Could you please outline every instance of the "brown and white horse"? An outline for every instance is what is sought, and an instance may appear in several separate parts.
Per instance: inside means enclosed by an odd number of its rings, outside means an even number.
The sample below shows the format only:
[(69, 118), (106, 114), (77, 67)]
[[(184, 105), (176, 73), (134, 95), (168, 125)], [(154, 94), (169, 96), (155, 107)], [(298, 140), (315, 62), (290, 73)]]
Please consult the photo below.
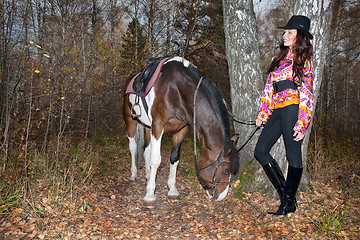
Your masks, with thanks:
[[(150, 203), (155, 201), (155, 181), (157, 170), (161, 162), (161, 142), (163, 134), (167, 132), (172, 133), (172, 150), (170, 158), (170, 168), (168, 180), (168, 197), (175, 197), (179, 195), (176, 185), (176, 174), (180, 153), (181, 144), (189, 128), (193, 126), (195, 113), (196, 119), (196, 136), (200, 140), (201, 152), (201, 158), (196, 163), (198, 177), (210, 198), (218, 202), (224, 199), (228, 192), (232, 174), (238, 170), (239, 160), (235, 146), (238, 136), (231, 137), (228, 114), (223, 98), (218, 90), (208, 78), (201, 78), (201, 72), (188, 61), (179, 57), (168, 59), (164, 64), (160, 76), (145, 98), (146, 102), (145, 107), (135, 94), (124, 94), (123, 112), (132, 160), (131, 179), (136, 179), (137, 173), (135, 161), (136, 151), (136, 143), (135, 139), (136, 127), (139, 122), (145, 125), (145, 147), (144, 154), (146, 173), (146, 177), (148, 181), (144, 201)], [(196, 105), (194, 101), (194, 94), (200, 79), (202, 80), (198, 88), (196, 98)], [(194, 104), (196, 110), (194, 114)]]

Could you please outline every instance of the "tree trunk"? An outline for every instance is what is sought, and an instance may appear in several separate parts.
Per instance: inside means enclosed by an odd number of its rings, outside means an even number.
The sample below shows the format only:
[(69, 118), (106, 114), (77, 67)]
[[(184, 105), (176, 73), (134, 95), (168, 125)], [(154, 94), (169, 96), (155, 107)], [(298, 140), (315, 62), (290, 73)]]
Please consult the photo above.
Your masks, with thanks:
[(52, 92), (51, 86), (49, 86), (49, 106), (47, 118), (46, 130), (44, 136), (44, 140), (42, 149), (44, 154), (46, 153), (48, 142), (49, 132), (51, 120), (52, 109), (53, 105)]
[(5, 172), (7, 160), (8, 160), (9, 140), (10, 119), (11, 113), (10, 115), (9, 92), (9, 73), (8, 64), (7, 60), (9, 51), (8, 52), (6, 41), (7, 41), (5, 33), (7, 32), (6, 30), (5, 17), (3, 9), (4, 9), (4, 2), (0, 0), (0, 10), (1, 8), (0, 15), (0, 73), (1, 71), (0, 80), (0, 125), (3, 129), (0, 133), (4, 132), (0, 138), (4, 139), (0, 147), (0, 158), (3, 162), (3, 171)]
[[(239, 119), (246, 121), (255, 121), (257, 114), (262, 90), (264, 87), (264, 82), (262, 79), (262, 73), (258, 43), (256, 31), (255, 15), (253, 7), (252, 1), (225, 0), (223, 3), (223, 9), (226, 46), (226, 52), (229, 68), (230, 84), (231, 90), (232, 110), (233, 114)], [(253, 150), (255, 146), (258, 135), (257, 133), (240, 152), (241, 168), (250, 160), (253, 159)], [(255, 128), (252, 126), (245, 125), (234, 122), (235, 132), (240, 133), (239, 143), (241, 144), (245, 142)]]
[[(142, 160), (144, 149), (144, 139), (145, 135), (144, 132), (145, 130), (143, 125), (139, 124), (138, 123), (135, 137), (137, 144), (136, 159), (136, 163), (138, 167), (140, 167), (143, 161)], [(139, 34), (137, 26), (135, 26), (136, 32), (135, 36), (136, 40), (136, 58), (134, 59), (138, 60), (139, 58), (138, 53), (137, 55), (138, 45), (138, 36)], [(139, 4), (138, 0), (135, 0), (135, 16), (136, 20), (138, 16), (138, 10)], [(137, 72), (141, 69), (138, 69), (139, 60), (138, 62), (137, 60), (136, 67), (136, 72)]]
[[(323, 78), (324, 68), (329, 49), (328, 47), (330, 36), (330, 30), (332, 15), (332, 5), (330, 0), (315, 0), (311, 1), (305, 0), (292, 0), (291, 6), (293, 6), (292, 13), (295, 14), (302, 14), (308, 16), (311, 20), (311, 26), (310, 30), (314, 37), (312, 43), (314, 47), (314, 54), (313, 58), (314, 66), (314, 102), (313, 113), (315, 112), (317, 100), (319, 96), (321, 83)], [(303, 141), (302, 148), (302, 152), (304, 172), (302, 179), (302, 186), (308, 183), (308, 178), (306, 169), (307, 151), (312, 125), (313, 122), (310, 122)]]

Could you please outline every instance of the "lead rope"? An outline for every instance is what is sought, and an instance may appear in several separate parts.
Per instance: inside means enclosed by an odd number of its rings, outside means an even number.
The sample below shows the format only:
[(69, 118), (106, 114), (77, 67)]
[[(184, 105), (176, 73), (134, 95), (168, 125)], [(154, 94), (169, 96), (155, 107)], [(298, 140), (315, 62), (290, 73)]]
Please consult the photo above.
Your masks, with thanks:
[[(209, 183), (209, 182), (201, 177), (198, 162), (196, 142), (196, 99), (197, 93), (201, 84), (201, 83), (204, 78), (205, 77), (201, 77), (199, 81), (195, 90), (194, 97), (193, 105), (193, 109), (194, 113), (193, 114), (193, 118), (194, 144), (194, 151), (196, 166), (197, 173), (200, 180), (203, 184), (205, 183)], [(261, 127), (262, 126), (256, 126), (255, 130), (254, 130), (250, 136), (245, 142), (237, 151), (238, 152), (244, 148), (244, 147), (250, 140)], [(255, 122), (251, 121), (242, 121), (235, 119), (235, 117), (232, 113), (228, 111), (235, 121), (236, 121), (243, 124), (250, 125), (255, 125)], [(211, 164), (206, 167), (213, 165)]]
[[(198, 163), (197, 153), (196, 142), (196, 98), (198, 90), (204, 77), (201, 77), (199, 81), (195, 90), (194, 96), (193, 107), (194, 111), (193, 118), (194, 140), (194, 152), (196, 163), (197, 170), (199, 170)], [(248, 121), (238, 120), (235, 115), (228, 110), (228, 113), (232, 116), (233, 120), (239, 123), (247, 125), (255, 125), (255, 121)], [(262, 125), (261, 126), (257, 126), (240, 148), (236, 151), (239, 152), (240, 152), (255, 134), (261, 127)]]
[[(257, 126), (256, 125), (256, 121), (251, 121), (241, 120), (230, 111), (228, 110), (229, 115), (232, 117), (233, 121), (244, 125), (254, 125), (255, 127), (255, 128), (248, 138), (239, 149), (237, 149), (238, 154), (245, 146), (255, 134), (263, 125)], [(237, 133), (238, 135), (240, 134), (238, 133)]]
[(239, 153), (245, 146), (255, 134), (261, 127), (262, 126), (256, 126), (256, 127), (255, 129), (244, 143), (237, 151)]
[(194, 152), (196, 164), (197, 171), (199, 176), (201, 177), (199, 173), (198, 159), (197, 156), (196, 138), (196, 98), (198, 90), (204, 77), (201, 77), (199, 81), (195, 90), (194, 96), (193, 107), (194, 112), (193, 115), (193, 122), (194, 140)]
[(229, 115), (232, 117), (233, 121), (234, 121), (241, 124), (246, 125), (256, 125), (255, 121), (249, 121), (238, 119), (232, 112), (228, 110)]
[[(199, 171), (198, 161), (196, 143), (196, 98), (198, 90), (204, 77), (201, 77), (199, 81), (195, 90), (194, 96), (193, 107), (194, 112), (193, 117), (194, 145), (194, 153), (195, 157), (196, 165), (197, 170), (200, 177), (201, 178)], [(228, 111), (228, 113), (232, 116), (233, 120), (239, 123), (247, 125), (255, 125), (256, 128), (253, 131), (248, 138), (243, 144), (237, 151), (238, 152), (240, 152), (255, 134), (262, 126), (256, 126), (255, 121), (248, 121), (238, 120), (235, 115)]]

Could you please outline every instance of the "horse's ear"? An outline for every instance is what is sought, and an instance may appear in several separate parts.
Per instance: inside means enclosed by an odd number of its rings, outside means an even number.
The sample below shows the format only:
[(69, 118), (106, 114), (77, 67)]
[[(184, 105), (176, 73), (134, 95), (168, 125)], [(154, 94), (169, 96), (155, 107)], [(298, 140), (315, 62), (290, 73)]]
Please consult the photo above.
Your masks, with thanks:
[(239, 134), (237, 133), (238, 134), (234, 134), (231, 138), (231, 140), (234, 146), (238, 145), (237, 144), (238, 138), (239, 138)]
[(239, 134), (235, 134), (231, 137), (230, 141), (225, 144), (224, 149), (224, 155), (229, 155), (234, 147), (236, 147), (237, 142), (239, 137)]

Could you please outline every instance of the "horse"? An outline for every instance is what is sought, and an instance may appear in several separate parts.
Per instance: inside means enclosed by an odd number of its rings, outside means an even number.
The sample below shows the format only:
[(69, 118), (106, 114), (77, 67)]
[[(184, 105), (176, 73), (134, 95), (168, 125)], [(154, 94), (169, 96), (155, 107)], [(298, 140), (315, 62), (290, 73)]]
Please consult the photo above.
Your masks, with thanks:
[[(145, 128), (144, 154), (147, 183), (144, 203), (155, 203), (155, 182), (157, 170), (161, 162), (161, 141), (164, 133), (168, 132), (172, 133), (172, 147), (170, 159), (170, 167), (168, 179), (168, 197), (178, 198), (179, 193), (176, 187), (176, 172), (180, 157), (181, 144), (196, 118), (196, 124), (193, 130), (199, 140), (201, 148), (201, 159), (196, 161), (197, 175), (207, 194), (211, 200), (220, 201), (224, 199), (228, 193), (232, 175), (237, 173), (239, 166), (239, 159), (236, 149), (237, 135), (231, 136), (228, 112), (223, 98), (220, 92), (207, 77), (202, 77), (200, 70), (187, 60), (180, 57), (174, 57), (167, 60), (163, 65), (159, 76), (153, 86), (144, 98), (146, 103), (140, 101), (135, 93), (124, 93), (123, 113), (132, 161), (131, 170), (131, 180), (137, 179), (137, 172), (135, 160), (137, 145), (135, 138), (137, 124), (143, 124)], [(197, 89), (197, 95), (194, 94)]]

